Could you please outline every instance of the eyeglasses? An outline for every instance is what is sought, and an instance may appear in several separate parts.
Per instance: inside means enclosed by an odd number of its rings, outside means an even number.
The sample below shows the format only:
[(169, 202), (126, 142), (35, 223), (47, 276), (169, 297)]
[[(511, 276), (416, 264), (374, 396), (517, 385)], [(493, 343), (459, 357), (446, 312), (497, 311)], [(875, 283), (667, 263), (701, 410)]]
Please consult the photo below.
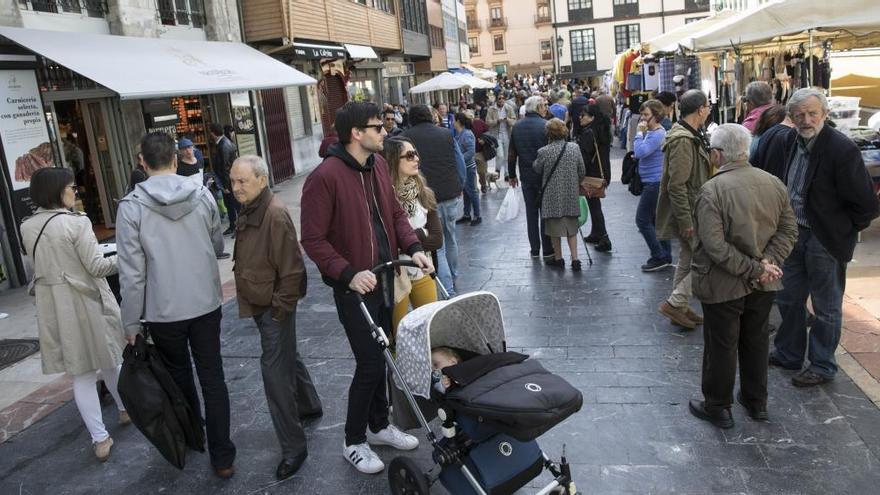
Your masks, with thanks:
[(379, 123), (381, 124), (370, 124), (362, 126), (360, 127), (365, 130), (371, 128), (375, 130), (380, 133), (381, 133), (384, 128), (384, 124)]
[(409, 161), (412, 161), (419, 157), (419, 156), (418, 152), (414, 150), (411, 150), (407, 152), (406, 153), (399, 156), (400, 159), (405, 159)]

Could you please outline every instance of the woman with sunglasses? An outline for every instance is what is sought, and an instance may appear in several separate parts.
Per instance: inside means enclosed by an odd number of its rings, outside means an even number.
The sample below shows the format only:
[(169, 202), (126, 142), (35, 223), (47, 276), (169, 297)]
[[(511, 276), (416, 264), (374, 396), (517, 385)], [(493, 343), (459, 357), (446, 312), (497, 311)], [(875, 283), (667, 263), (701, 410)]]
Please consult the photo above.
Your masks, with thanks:
[(100, 251), (89, 218), (83, 214), (71, 212), (76, 200), (73, 171), (61, 168), (43, 168), (35, 172), (30, 181), (30, 196), (38, 208), (35, 214), (24, 221), (21, 226), (23, 245), (34, 265), (33, 292), (35, 298), (43, 374), (65, 373), (73, 376), (73, 393), (76, 405), (91, 437), (95, 454), (100, 462), (108, 459), (113, 442), (104, 425), (96, 384), (98, 369), (117, 405), (120, 424), (129, 424), (130, 420), (117, 392), (117, 381), (122, 359), (123, 334), (119, 307), (105, 277), (117, 273), (117, 257), (113, 256), (105, 258)]
[[(419, 171), (419, 156), (411, 140), (401, 135), (385, 139), (382, 152), (391, 173), (392, 181), (397, 197), (426, 253), (430, 252), (437, 262), (435, 251), (443, 245), (442, 228), (437, 210), (437, 202), (433, 191), (427, 187), (425, 179)], [(437, 291), (435, 281), (417, 268), (408, 268), (401, 274), (408, 279), (396, 281), (395, 302), (392, 318), (394, 330), (409, 310), (410, 306), (414, 309), (437, 300)], [(399, 259), (407, 259), (406, 254), (400, 254)], [(407, 284), (412, 287), (405, 293)]]

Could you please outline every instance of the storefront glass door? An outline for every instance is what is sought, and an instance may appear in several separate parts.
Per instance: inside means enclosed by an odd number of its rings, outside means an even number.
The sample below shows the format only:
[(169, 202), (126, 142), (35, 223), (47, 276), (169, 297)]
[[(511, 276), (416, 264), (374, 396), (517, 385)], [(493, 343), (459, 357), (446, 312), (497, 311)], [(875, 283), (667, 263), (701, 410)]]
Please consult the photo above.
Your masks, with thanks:
[(100, 203), (106, 228), (113, 228), (115, 224), (117, 202), (125, 195), (123, 180), (119, 172), (123, 167), (114, 165), (125, 163), (119, 146), (120, 142), (116, 139), (115, 130), (109, 109), (109, 101), (105, 99), (81, 101), (84, 121), (87, 132), (89, 146), (100, 198)]

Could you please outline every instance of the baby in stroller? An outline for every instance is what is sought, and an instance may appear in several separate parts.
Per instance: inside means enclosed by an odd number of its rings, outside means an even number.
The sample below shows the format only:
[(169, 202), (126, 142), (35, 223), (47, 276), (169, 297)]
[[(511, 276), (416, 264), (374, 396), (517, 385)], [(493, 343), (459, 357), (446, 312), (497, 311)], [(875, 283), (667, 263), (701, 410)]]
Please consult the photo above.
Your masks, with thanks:
[[(433, 449), (434, 468), (425, 474), (411, 458), (399, 457), (392, 461), (388, 474), (392, 493), (428, 494), (430, 485), (439, 480), (450, 493), (458, 495), (513, 494), (547, 469), (555, 479), (539, 492), (575, 495), (576, 491), (564, 453), (560, 462), (553, 462), (539, 447), (536, 438), (578, 411), (582, 405), (582, 394), (561, 378), (545, 370), (537, 360), (530, 360), (526, 355), (506, 351), (503, 323), (498, 298), (487, 292), (476, 292), (420, 307), (405, 317), (398, 326), (394, 381), (398, 393), (391, 391), (395, 422), (400, 414), (412, 411), (426, 432)], [(437, 437), (427, 422), (437, 416), (441, 421), (442, 438)]]

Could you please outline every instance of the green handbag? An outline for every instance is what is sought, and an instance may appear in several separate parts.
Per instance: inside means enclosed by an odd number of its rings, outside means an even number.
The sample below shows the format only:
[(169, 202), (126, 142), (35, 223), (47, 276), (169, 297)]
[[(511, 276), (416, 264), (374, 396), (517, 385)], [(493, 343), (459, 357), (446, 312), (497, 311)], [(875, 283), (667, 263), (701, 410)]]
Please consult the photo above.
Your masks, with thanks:
[(583, 226), (587, 221), (589, 217), (589, 210), (586, 196), (579, 196), (579, 205), (580, 213), (578, 218), (579, 226)]

